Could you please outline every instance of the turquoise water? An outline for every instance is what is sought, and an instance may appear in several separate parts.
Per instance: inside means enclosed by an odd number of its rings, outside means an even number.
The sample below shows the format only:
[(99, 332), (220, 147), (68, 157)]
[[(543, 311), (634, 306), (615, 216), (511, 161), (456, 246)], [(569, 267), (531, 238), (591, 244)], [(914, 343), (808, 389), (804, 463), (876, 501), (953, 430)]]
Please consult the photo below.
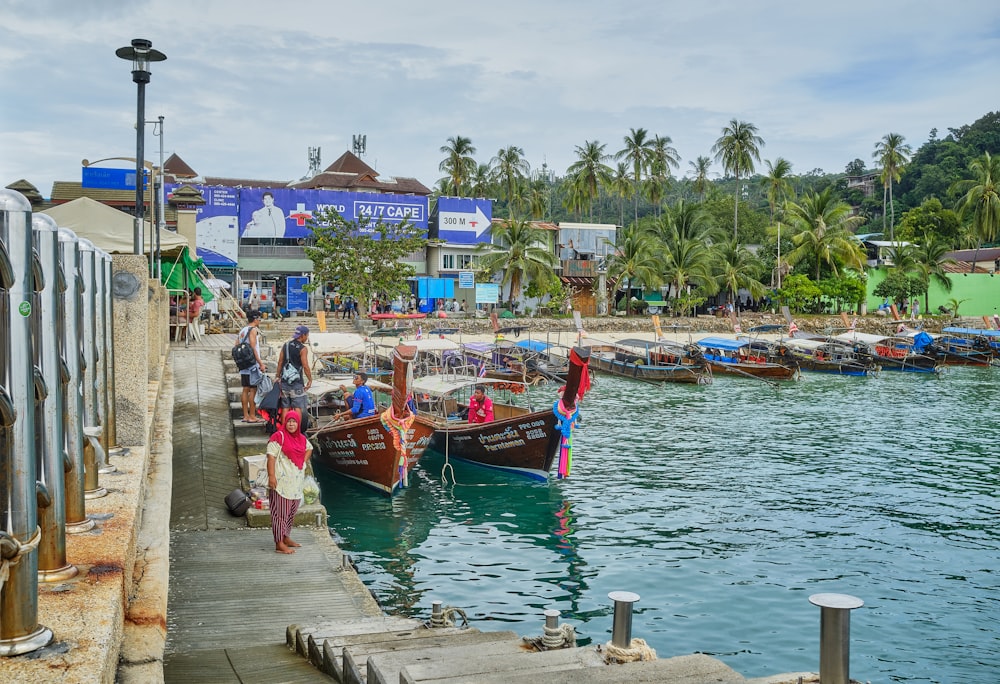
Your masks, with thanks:
[(457, 485), (441, 483), (443, 456), (426, 454), (405, 493), (390, 501), (338, 478), (321, 478), (334, 531), (387, 611), (427, 618), (433, 600), (463, 609), (479, 629), (512, 629), (523, 635), (540, 635), (544, 609), (557, 608), (576, 629), (581, 643), (610, 641), (612, 608), (606, 594), (620, 589), (640, 594), (631, 627), (663, 657), (699, 652), (716, 656), (747, 677), (818, 668), (819, 610), (807, 601), (813, 592), (849, 593), (865, 601), (851, 621), (851, 677), (878, 682), (986, 683), (1000, 681), (1000, 431), (996, 420), (998, 371), (987, 369), (951, 369), (941, 378), (885, 373), (873, 379), (811, 376), (776, 391), (760, 381), (718, 378), (711, 387), (651, 386), (602, 376), (583, 404), (584, 424), (576, 434), (572, 477), (543, 485), (456, 463)]

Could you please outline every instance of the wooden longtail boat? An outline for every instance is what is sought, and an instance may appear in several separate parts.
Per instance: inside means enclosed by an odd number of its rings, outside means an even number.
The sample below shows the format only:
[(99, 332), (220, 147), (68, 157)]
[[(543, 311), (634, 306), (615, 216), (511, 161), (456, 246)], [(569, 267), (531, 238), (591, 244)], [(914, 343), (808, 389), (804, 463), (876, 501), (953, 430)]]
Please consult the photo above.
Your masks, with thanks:
[(676, 343), (635, 339), (626, 339), (615, 343), (604, 343), (596, 342), (591, 344), (591, 367), (596, 371), (616, 376), (654, 382), (672, 382), (698, 384), (710, 384), (712, 379), (711, 370), (698, 345), (682, 345)]
[(948, 365), (989, 366), (1000, 351), (1000, 331), (954, 327), (947, 327), (942, 330), (942, 334), (934, 337), (933, 343), (928, 348), (928, 352), (936, 353), (938, 360), (942, 363)]
[(934, 356), (922, 353), (915, 350), (912, 338), (888, 336), (849, 331), (833, 337), (851, 345), (860, 358), (867, 354), (882, 370), (900, 372), (935, 373), (941, 368)]
[[(573, 415), (578, 401), (589, 387), (588, 361), (590, 353), (587, 348), (576, 348), (570, 352), (570, 370), (564, 387), (554, 406), (538, 410), (501, 399), (504, 386), (509, 390), (510, 382), (450, 373), (445, 373), (414, 379), (414, 397), (418, 407), (417, 423), (435, 431), (428, 447), (446, 457), (545, 481), (563, 444), (563, 437), (569, 432), (568, 417)], [(467, 398), (478, 384), (485, 386), (493, 401), (494, 421), (487, 423), (469, 423), (463, 413), (468, 411)], [(560, 477), (568, 475), (568, 462), (560, 470)]]
[(310, 431), (309, 436), (315, 447), (315, 462), (320, 466), (366, 485), (390, 497), (408, 484), (409, 473), (430, 442), (432, 428), (415, 420), (407, 406), (408, 388), (408, 371), (416, 355), (416, 348), (408, 345), (400, 345), (395, 348), (391, 400), (388, 409), (377, 408), (374, 416), (350, 420), (330, 422)]
[(749, 377), (776, 380), (792, 380), (800, 376), (797, 363), (790, 362), (782, 363), (771, 361), (765, 351), (756, 347), (749, 339), (734, 339), (714, 337), (707, 337), (695, 342), (703, 351), (704, 357), (711, 367), (713, 375), (726, 374), (738, 377)]
[(861, 376), (874, 375), (878, 368), (872, 359), (859, 357), (847, 343), (825, 339), (814, 339), (786, 338), (774, 343), (775, 358), (797, 362), (802, 371), (814, 372), (850, 376)]

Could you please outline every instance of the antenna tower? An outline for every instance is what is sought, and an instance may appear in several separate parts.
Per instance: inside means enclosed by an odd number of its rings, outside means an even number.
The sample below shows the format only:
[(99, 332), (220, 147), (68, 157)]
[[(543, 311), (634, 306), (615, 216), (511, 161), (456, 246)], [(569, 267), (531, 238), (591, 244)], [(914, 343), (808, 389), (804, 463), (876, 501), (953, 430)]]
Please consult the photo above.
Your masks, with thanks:
[(352, 136), (352, 151), (356, 156), (361, 157), (366, 154), (367, 142), (367, 138), (366, 134), (360, 134)]

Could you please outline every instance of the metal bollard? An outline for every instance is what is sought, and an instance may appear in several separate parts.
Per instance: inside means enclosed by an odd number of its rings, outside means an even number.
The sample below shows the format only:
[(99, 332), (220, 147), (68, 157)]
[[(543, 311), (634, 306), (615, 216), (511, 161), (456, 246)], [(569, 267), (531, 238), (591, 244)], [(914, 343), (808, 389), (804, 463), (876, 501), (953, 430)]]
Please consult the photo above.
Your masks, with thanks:
[(864, 605), (863, 601), (850, 595), (831, 593), (820, 593), (809, 596), (809, 602), (821, 608), (820, 641), (820, 681), (824, 684), (850, 684), (849, 668), (850, 650), (850, 611)]
[(621, 648), (629, 648), (632, 640), (632, 604), (640, 600), (640, 595), (631, 592), (617, 591), (611, 592), (607, 595), (614, 603), (613, 629), (611, 643), (615, 646)]
[(442, 606), (443, 604), (441, 600), (432, 601), (432, 612), (430, 620), (430, 626), (433, 628), (440, 627), (444, 627), (445, 625)]
[(114, 309), (113, 284), (113, 260), (110, 254), (103, 252), (103, 265), (105, 300), (105, 316), (103, 337), (105, 341), (106, 364), (107, 432), (108, 455), (123, 456), (128, 455), (131, 451), (126, 447), (117, 446), (115, 393), (114, 348), (114, 320), (113, 315)]
[(66, 286), (63, 296), (62, 354), (65, 381), (62, 386), (65, 413), (64, 428), (67, 462), (64, 479), (66, 533), (73, 534), (87, 531), (95, 527), (95, 521), (85, 514), (84, 453), (82, 375), (82, 350), (79, 342), (82, 329), (81, 315), (83, 282), (80, 273), (80, 256), (77, 237), (71, 230), (60, 229), (58, 235), (62, 268)]
[(61, 581), (76, 576), (79, 569), (67, 562), (66, 553), (65, 473), (64, 396), (62, 389), (63, 365), (61, 354), (61, 339), (57, 328), (62, 322), (62, 300), (66, 285), (60, 265), (60, 250), (57, 224), (45, 214), (34, 214), (32, 221), (34, 240), (42, 271), (42, 286), (40, 290), (36, 281), (37, 311), (32, 313), (37, 323), (36, 358), (48, 389), (42, 403), (39, 444), (42, 448), (40, 479), (47, 490), (50, 504), (39, 511), (42, 539), (39, 547), (38, 578), (44, 582)]
[(53, 638), (52, 631), (38, 624), (38, 556), (33, 547), (40, 541), (36, 509), (35, 426), (33, 406), (34, 382), (29, 317), (31, 313), (32, 245), (30, 222), (31, 204), (19, 193), (3, 188), (0, 192), (0, 240), (7, 254), (0, 255), (0, 279), (7, 293), (0, 305), (6, 315), (6, 334), (0, 335), (0, 364), (6, 363), (0, 374), (5, 390), (0, 398), (4, 422), (0, 437), (0, 523), (8, 528), (0, 534), (4, 557), (0, 562), (16, 561), (0, 591), (0, 656), (12, 656), (34, 651), (50, 643)]
[(95, 247), (94, 260), (94, 280), (95, 286), (94, 313), (94, 356), (96, 364), (95, 373), (95, 401), (97, 421), (96, 425), (101, 428), (99, 443), (105, 458), (99, 460), (98, 473), (105, 474), (116, 472), (116, 468), (107, 461), (107, 449), (111, 444), (109, 437), (108, 411), (109, 397), (107, 383), (107, 367), (108, 363), (107, 348), (108, 341), (105, 332), (108, 304), (110, 297), (105, 281), (104, 257), (107, 253)]
[(83, 284), (81, 341), (82, 345), (83, 409), (83, 434), (86, 439), (84, 451), (84, 470), (85, 498), (89, 500), (106, 496), (108, 491), (99, 485), (99, 469), (104, 463), (104, 452), (100, 442), (100, 437), (103, 431), (99, 424), (98, 415), (96, 382), (97, 366), (95, 349), (96, 305), (96, 286), (95, 275), (96, 247), (88, 240), (79, 238), (78, 243), (81, 259), (81, 267), (80, 271)]

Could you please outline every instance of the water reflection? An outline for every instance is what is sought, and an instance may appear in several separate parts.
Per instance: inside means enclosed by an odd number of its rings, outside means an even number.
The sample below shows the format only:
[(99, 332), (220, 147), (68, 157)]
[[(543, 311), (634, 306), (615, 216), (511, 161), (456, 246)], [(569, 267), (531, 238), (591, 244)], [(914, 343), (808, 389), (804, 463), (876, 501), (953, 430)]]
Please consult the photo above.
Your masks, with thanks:
[[(324, 481), (324, 500), (346, 549), (357, 558), (363, 577), (390, 611), (426, 616), (433, 599), (464, 608), (482, 629), (494, 620), (525, 634), (539, 633), (544, 608), (558, 608), (586, 640), (605, 641), (610, 634), (609, 590), (640, 593), (632, 628), (664, 657), (699, 651), (717, 654), (746, 677), (817, 668), (818, 613), (806, 597), (825, 590), (863, 597), (867, 606), (852, 617), (852, 673), (861, 680), (980, 683), (1000, 672), (1000, 582), (1000, 531), (995, 521), (1000, 502), (1000, 424), (995, 420), (996, 370), (958, 369), (942, 378), (888, 374), (873, 379), (808, 377), (777, 392), (760, 383), (720, 378), (709, 388), (639, 386), (605, 377), (587, 398), (584, 427), (574, 435), (574, 470), (571, 478), (543, 485), (455, 462), (456, 486), (441, 484), (443, 457), (428, 452), (415, 472), (411, 489), (390, 502), (341, 480)], [(952, 657), (958, 647), (969, 657)]]

